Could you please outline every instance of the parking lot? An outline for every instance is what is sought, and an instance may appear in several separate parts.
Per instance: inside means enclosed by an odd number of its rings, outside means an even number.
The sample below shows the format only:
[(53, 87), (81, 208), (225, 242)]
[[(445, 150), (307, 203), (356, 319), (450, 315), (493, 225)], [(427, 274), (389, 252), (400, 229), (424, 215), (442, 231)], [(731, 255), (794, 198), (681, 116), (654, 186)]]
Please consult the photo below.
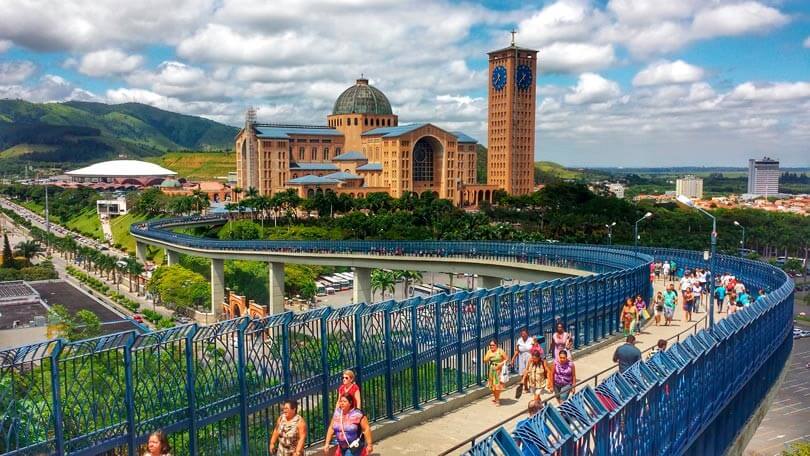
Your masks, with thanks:
[(108, 334), (130, 330), (139, 330), (138, 326), (86, 294), (64, 281), (54, 281), (50, 282), (39, 282), (31, 283), (32, 287), (40, 293), (42, 299), (50, 306), (58, 304), (63, 305), (71, 314), (83, 309), (93, 311), (102, 322), (102, 334)]

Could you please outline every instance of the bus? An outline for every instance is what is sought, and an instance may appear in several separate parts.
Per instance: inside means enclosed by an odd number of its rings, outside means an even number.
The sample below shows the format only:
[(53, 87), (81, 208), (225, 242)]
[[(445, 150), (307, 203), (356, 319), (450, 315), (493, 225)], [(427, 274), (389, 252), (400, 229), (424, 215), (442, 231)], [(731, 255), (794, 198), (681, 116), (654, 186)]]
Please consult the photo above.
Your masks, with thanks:
[(424, 296), (429, 296), (441, 292), (437, 289), (432, 289), (428, 286), (417, 284), (415, 284), (410, 287), (410, 294), (415, 296), (419, 295)]

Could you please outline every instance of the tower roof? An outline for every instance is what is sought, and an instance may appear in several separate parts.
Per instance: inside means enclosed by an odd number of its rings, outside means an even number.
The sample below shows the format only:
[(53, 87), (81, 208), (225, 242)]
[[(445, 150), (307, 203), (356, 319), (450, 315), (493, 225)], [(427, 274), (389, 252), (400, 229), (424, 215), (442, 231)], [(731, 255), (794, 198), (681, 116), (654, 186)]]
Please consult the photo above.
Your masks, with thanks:
[(368, 84), (368, 79), (361, 79), (356, 80), (356, 84), (345, 90), (337, 99), (334, 105), (332, 114), (335, 115), (356, 113), (361, 114), (384, 115), (391, 115), (392, 111), (391, 106), (386, 96), (378, 89)]

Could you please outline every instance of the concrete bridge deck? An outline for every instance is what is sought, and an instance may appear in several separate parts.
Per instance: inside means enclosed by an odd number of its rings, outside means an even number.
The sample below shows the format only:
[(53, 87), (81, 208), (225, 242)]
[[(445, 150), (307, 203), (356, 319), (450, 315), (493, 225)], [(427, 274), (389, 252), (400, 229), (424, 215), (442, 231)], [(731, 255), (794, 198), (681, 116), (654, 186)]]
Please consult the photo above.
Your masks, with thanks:
[[(487, 391), (486, 396), (436, 418), (427, 420), (416, 426), (387, 435), (386, 424), (376, 426), (379, 436), (375, 438), (375, 454), (384, 455), (438, 455), (518, 413), (526, 411), (530, 395), (524, 394), (519, 400), (515, 399), (515, 385), (512, 385), (501, 394), (501, 406), (496, 408), (491, 401), (492, 397)], [(693, 321), (689, 323), (683, 320), (683, 309), (678, 304), (672, 326), (655, 326), (650, 321), (637, 336), (637, 347), (644, 352), (656, 345), (658, 340), (671, 338), (684, 331), (689, 331), (681, 336), (681, 340), (694, 332), (694, 328), (702, 329), (705, 324), (706, 312), (693, 314)], [(615, 365), (612, 361), (612, 356), (615, 349), (625, 341), (619, 334), (613, 341), (580, 356), (575, 351), (573, 358), (577, 371), (578, 389), (588, 384), (594, 386), (593, 380), (583, 384), (584, 380), (606, 369), (613, 367), (609, 372), (599, 376), (599, 382), (615, 370)], [(525, 413), (518, 418), (505, 423), (504, 427), (511, 430), (518, 420), (527, 417)], [(471, 445), (466, 445), (450, 454), (460, 454), (469, 449)], [(664, 281), (657, 281), (655, 285), (656, 291), (663, 290)], [(715, 322), (727, 315), (715, 312)], [(543, 399), (550, 398), (552, 394), (544, 394)]]

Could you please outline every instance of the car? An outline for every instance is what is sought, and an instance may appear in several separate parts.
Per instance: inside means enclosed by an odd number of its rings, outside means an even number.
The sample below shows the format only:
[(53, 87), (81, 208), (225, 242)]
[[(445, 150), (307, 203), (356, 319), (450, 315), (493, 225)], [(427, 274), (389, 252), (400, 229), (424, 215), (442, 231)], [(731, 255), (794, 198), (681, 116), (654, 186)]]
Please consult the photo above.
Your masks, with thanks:
[(183, 325), (193, 323), (193, 321), (191, 318), (184, 316), (180, 316), (175, 319), (177, 323)]
[(138, 314), (133, 314), (132, 317), (133, 320), (139, 323), (144, 323), (144, 319), (142, 315)]

